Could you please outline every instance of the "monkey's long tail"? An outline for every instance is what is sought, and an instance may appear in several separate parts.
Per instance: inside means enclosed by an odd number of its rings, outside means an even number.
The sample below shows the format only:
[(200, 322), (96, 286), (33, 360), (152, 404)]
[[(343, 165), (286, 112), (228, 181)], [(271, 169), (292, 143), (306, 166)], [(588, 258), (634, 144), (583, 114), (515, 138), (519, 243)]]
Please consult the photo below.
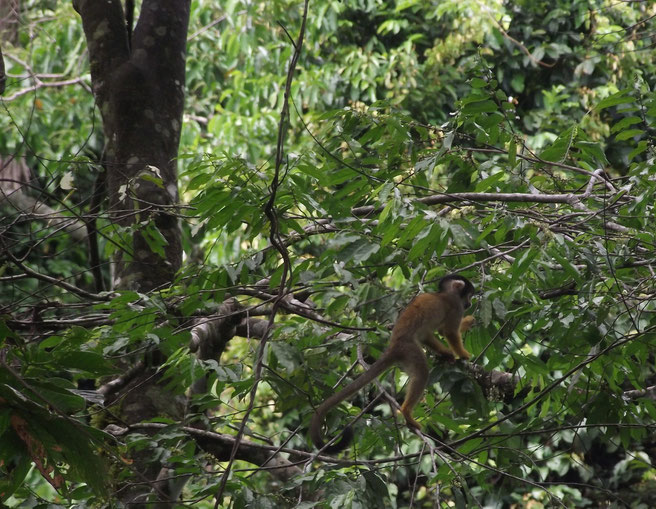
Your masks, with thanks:
[(341, 434), (341, 438), (336, 442), (324, 448), (325, 444), (323, 440), (321, 430), (323, 422), (328, 411), (357, 392), (366, 385), (372, 381), (394, 364), (393, 360), (384, 352), (378, 360), (372, 364), (370, 368), (343, 389), (325, 400), (317, 409), (312, 418), (310, 426), (310, 437), (316, 447), (329, 454), (338, 452), (346, 448), (352, 440), (353, 436), (353, 431), (350, 426), (346, 426)]

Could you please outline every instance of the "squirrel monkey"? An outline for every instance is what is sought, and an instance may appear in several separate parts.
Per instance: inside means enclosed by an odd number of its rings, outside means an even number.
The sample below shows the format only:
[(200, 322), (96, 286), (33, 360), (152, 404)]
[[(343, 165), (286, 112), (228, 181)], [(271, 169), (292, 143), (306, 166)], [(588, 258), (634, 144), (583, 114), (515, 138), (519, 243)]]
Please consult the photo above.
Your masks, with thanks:
[[(471, 299), (475, 292), (474, 286), (467, 278), (457, 275), (447, 275), (439, 281), (439, 292), (421, 294), (414, 298), (399, 316), (393, 328), (389, 346), (371, 367), (343, 389), (325, 400), (317, 409), (312, 418), (310, 426), (310, 437), (317, 448), (321, 449), (325, 446), (321, 434), (321, 429), (325, 416), (329, 410), (357, 392), (393, 365), (398, 365), (407, 373), (409, 380), (406, 396), (400, 410), (410, 428), (422, 429), (420, 425), (412, 416), (412, 410), (421, 399), (429, 378), (429, 371), (426, 355), (421, 347), (422, 343), (441, 357), (454, 361), (456, 356), (463, 359), (469, 359), (471, 355), (464, 347), (461, 334), (469, 329), (474, 323), (474, 316), (463, 317), (464, 311), (471, 306)], [(324, 452), (331, 453), (340, 451), (348, 446), (353, 434), (351, 428), (347, 426), (338, 442), (325, 448)], [(434, 336), (433, 331), (438, 331), (449, 343), (450, 349)]]

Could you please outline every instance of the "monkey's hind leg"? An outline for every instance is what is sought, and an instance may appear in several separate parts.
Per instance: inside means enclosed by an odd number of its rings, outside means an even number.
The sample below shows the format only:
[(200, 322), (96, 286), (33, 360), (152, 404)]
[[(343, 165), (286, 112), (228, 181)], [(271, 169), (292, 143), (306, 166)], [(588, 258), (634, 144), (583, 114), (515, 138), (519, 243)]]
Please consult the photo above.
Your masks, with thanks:
[(404, 352), (404, 357), (401, 363), (401, 367), (409, 375), (409, 382), (404, 401), (400, 409), (400, 413), (404, 416), (407, 425), (412, 428), (421, 429), (421, 425), (412, 417), (412, 411), (422, 397), (428, 381), (429, 371), (427, 360), (419, 345), (409, 351)]

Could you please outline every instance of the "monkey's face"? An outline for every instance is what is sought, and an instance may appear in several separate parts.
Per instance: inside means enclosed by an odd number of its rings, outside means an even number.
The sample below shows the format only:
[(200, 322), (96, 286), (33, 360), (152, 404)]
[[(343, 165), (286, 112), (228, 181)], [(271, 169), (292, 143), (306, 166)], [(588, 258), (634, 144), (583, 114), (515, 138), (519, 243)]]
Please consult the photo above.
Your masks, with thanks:
[(472, 299), (475, 293), (466, 291), (462, 294), (461, 299), (462, 303), (465, 310), (471, 307)]

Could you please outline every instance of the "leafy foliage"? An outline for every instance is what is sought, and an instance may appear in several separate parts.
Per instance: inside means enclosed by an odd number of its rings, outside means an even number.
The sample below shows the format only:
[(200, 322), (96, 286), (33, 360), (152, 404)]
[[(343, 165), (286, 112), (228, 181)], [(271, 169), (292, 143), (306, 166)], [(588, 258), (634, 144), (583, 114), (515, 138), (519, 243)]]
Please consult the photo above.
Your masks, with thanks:
[[(313, 462), (287, 480), (275, 496), (271, 478), (244, 461), (234, 469), (226, 491), (233, 506), (262, 505), (293, 506), (300, 493), (313, 494), (321, 506), (602, 506), (647, 507), (654, 502), (654, 388), (654, 183), (652, 134), (656, 111), (648, 31), (653, 28), (653, 6), (572, 0), (553, 2), (403, 2), (350, 0), (321, 2), (311, 9), (301, 67), (294, 84), (284, 172), (275, 205), (292, 268), (289, 284), (298, 303), (279, 314), (266, 351), (264, 377), (247, 427), (253, 438), (295, 450), (311, 450), (304, 433), (314, 407), (384, 350), (396, 313), (419, 291), (432, 291), (441, 275), (457, 271), (472, 279), (480, 291), (473, 310), (479, 324), (465, 339), (480, 371), (465, 363), (433, 363), (430, 387), (416, 414), (430, 438), (414, 435), (402, 426), (390, 401), (401, 397), (406, 378), (398, 369), (328, 416), (331, 435), (368, 408), (353, 424), (356, 438), (348, 463)], [(8, 477), (0, 486), (3, 503), (16, 506), (29, 499), (94, 501), (106, 496), (104, 456), (95, 455), (107, 417), (96, 419), (74, 388), (77, 381), (116, 376), (155, 346), (168, 357), (161, 371), (172, 397), (157, 433), (132, 432), (111, 456), (138, 449), (168, 463), (178, 475), (192, 474), (183, 497), (209, 506), (218, 489), (218, 478), (204, 467), (213, 460), (194, 446), (176, 403), (193, 383), (207, 374), (208, 391), (193, 400), (214, 431), (232, 435), (241, 422), (254, 381), (254, 339), (233, 338), (221, 359), (196, 360), (188, 350), (190, 318), (210, 316), (229, 295), (255, 316), (269, 313), (284, 269), (281, 257), (269, 244), (270, 223), (262, 212), (269, 195), (285, 68), (292, 51), (285, 30), (296, 32), (300, 14), (298, 2), (234, 2), (219, 6), (203, 1), (194, 6), (188, 56), (188, 107), (181, 148), (180, 192), (188, 206), (185, 224), (187, 264), (171, 288), (147, 295), (130, 292), (98, 295), (94, 303), (48, 280), (24, 277), (26, 267), (92, 292), (86, 247), (48, 224), (24, 218), (6, 203), (3, 246), (12, 256), (3, 259), (0, 388), (0, 468)], [(28, 94), (11, 97), (22, 85), (14, 79), (0, 127), (13, 135), (0, 138), (0, 154), (24, 155), (51, 205), (66, 215), (85, 216), (96, 168), (88, 161), (102, 150), (89, 93), (82, 87), (35, 88)], [(79, 63), (81, 31), (69, 6), (51, 12), (35, 6), (33, 14), (55, 14), (58, 24), (36, 25), (40, 36), (5, 50), (10, 76), (28, 75), (24, 60), (40, 72), (87, 78)], [(107, 220), (99, 218), (105, 253), (117, 248)], [(511, 390), (483, 381), (481, 372), (509, 376)], [(46, 491), (34, 467), (59, 491)], [(130, 476), (130, 467), (122, 464), (112, 476)], [(61, 185), (73, 164), (73, 186)], [(158, 230), (152, 227), (149, 238), (158, 246)], [(51, 30), (58, 46), (42, 37)], [(382, 390), (391, 398), (374, 400)]]

